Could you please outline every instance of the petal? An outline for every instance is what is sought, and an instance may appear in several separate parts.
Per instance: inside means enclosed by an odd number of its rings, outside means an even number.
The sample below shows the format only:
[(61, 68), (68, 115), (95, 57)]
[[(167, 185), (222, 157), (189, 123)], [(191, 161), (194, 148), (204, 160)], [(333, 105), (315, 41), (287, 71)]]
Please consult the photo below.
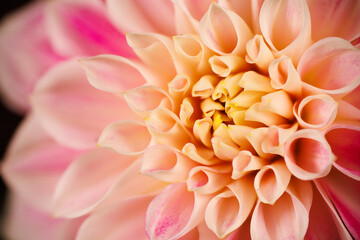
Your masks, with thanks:
[(322, 93), (326, 93), (332, 96), (340, 97), (356, 89), (360, 84), (360, 51), (345, 40), (338, 38), (332, 37), (330, 38), (322, 39), (314, 44), (305, 52), (300, 61), (297, 69), (303, 82), (303, 89), (306, 93), (310, 92)]
[(210, 7), (206, 14), (202, 17), (200, 24), (200, 36), (204, 44), (217, 53), (225, 55), (230, 54), (237, 54), (244, 55), (246, 52), (246, 42), (251, 39), (252, 33), (250, 29), (246, 23), (235, 13), (230, 10), (223, 8), (219, 6), (213, 2)]
[(54, 199), (54, 215), (58, 217), (77, 217), (86, 214), (93, 209), (109, 190), (121, 173), (133, 162), (135, 158), (122, 156), (105, 149), (99, 148), (88, 152), (76, 159), (68, 168), (61, 178), (56, 188)]
[(262, 35), (260, 35), (256, 34), (252, 39), (247, 42), (246, 47), (247, 54), (245, 57), (246, 62), (256, 65), (262, 73), (266, 74), (268, 71), (269, 64), (274, 60), (274, 58), (273, 54), (269, 48), (266, 44)]
[(359, 228), (360, 230), (360, 207), (358, 194), (360, 190), (360, 182), (348, 177), (337, 170), (333, 169), (329, 175), (324, 178), (316, 180), (319, 185), (325, 190), (325, 194), (329, 197), (331, 202), (340, 216), (344, 224), (351, 234), (354, 239), (358, 239), (360, 236)]
[(107, 6), (109, 15), (115, 26), (119, 28), (123, 32), (151, 32), (162, 33), (166, 35), (170, 36), (174, 35), (175, 31), (174, 12), (173, 3), (168, 0), (156, 0), (150, 2), (146, 0), (107, 0)]
[(191, 143), (186, 143), (188, 144), (185, 144), (182, 150), (182, 152), (188, 156), (193, 160), (204, 165), (212, 165), (221, 162), (221, 160), (215, 157), (213, 151), (207, 148), (199, 146), (195, 146), (195, 145)]
[(141, 197), (137, 198), (126, 200), (102, 210), (94, 213), (84, 221), (80, 228), (76, 240), (96, 240), (101, 239), (105, 240), (128, 239), (146, 240), (148, 239), (145, 232), (145, 218), (146, 210), (151, 200), (151, 197)]
[(275, 52), (276, 57), (283, 55), (285, 55), (293, 59), (294, 64), (297, 64), (301, 56), (311, 42), (311, 21), (309, 12), (305, 0), (299, 0), (283, 1), (272, 0), (270, 1), (265, 1), (260, 12), (260, 27), (266, 41)]
[(52, 139), (48, 136), (40, 124), (38, 119), (31, 113), (21, 125), (17, 131), (12, 141), (1, 167), (2, 176), (13, 191), (30, 204), (35, 206), (41, 210), (50, 211), (52, 199), (56, 185), (63, 173), (70, 164), (81, 152), (59, 145)]
[(307, 129), (303, 129), (293, 134), (286, 142), (284, 146), (285, 158), (286, 165), (293, 175), (300, 179), (305, 180), (309, 180), (326, 176), (330, 171), (333, 163), (336, 157), (333, 154), (330, 146), (323, 135), (319, 131), (315, 130)]
[(48, 32), (45, 28), (45, 22), (44, 17), (46, 2), (37, 2), (26, 7), (3, 20), (0, 32), (0, 89), (3, 101), (10, 107), (17, 112), (22, 113), (30, 109), (28, 98), (34, 88), (37, 81), (49, 68), (62, 59), (55, 51), (51, 45)]
[(126, 43), (125, 36), (116, 30), (107, 19), (105, 14), (106, 10), (102, 3), (95, 1), (89, 1), (85, 2), (79, 1), (75, 2), (65, 1), (57, 1), (55, 2), (51, 2), (47, 8), (46, 17), (47, 28), (50, 34), (50, 38), (55, 50), (62, 55), (67, 57), (80, 56), (88, 56), (107, 53), (111, 53), (124, 56), (125, 57), (131, 57), (135, 55)]
[(355, 179), (359, 181), (360, 179), (360, 126), (342, 125), (335, 125), (326, 130), (325, 137), (337, 158), (333, 165), (340, 171), (350, 177)]
[(184, 183), (176, 183), (178, 184), (173, 184), (167, 187), (163, 192), (153, 199), (148, 208), (146, 215), (146, 231), (149, 239), (156, 239), (160, 240), (165, 239), (176, 239), (184, 235), (201, 222), (207, 204), (209, 200), (209, 196), (194, 194), (192, 192), (188, 192)]
[[(31, 102), (35, 113), (41, 122), (52, 137), (62, 144), (76, 148), (85, 148), (94, 147), (102, 129), (111, 122), (125, 118), (130, 119), (136, 119), (136, 117), (128, 107), (124, 100), (116, 96), (99, 91), (93, 88), (88, 82), (84, 73), (79, 65), (74, 61), (68, 61), (58, 65), (49, 71), (40, 81), (31, 97)], [(119, 109), (122, 111), (114, 111), (114, 109)]]
[(319, 40), (326, 37), (335, 36), (343, 38), (349, 41), (353, 40), (360, 36), (360, 25), (355, 23), (360, 22), (360, 15), (359, 17), (360, 6), (359, 2), (355, 0), (345, 1), (337, 1), (333, 0), (324, 2), (320, 0), (307, 1), (309, 7), (312, 23), (312, 38), (315, 40)]
[(238, 155), (233, 159), (232, 163), (233, 169), (231, 178), (235, 180), (240, 178), (246, 174), (252, 171), (261, 169), (261, 168), (267, 164), (266, 160), (259, 157), (253, 155), (250, 151), (245, 150), (241, 151), (240, 151)]
[(151, 135), (146, 127), (142, 122), (134, 121), (117, 121), (119, 122), (114, 122), (105, 127), (99, 138), (98, 143), (99, 146), (109, 148), (121, 154), (128, 155), (138, 155), (142, 153), (150, 144), (151, 139)]

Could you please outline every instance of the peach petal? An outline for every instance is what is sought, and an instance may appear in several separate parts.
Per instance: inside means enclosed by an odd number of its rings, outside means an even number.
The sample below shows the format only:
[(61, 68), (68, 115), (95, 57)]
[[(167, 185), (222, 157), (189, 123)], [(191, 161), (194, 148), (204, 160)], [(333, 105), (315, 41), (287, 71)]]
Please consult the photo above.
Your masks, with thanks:
[(189, 91), (193, 81), (190, 76), (189, 76), (185, 74), (178, 74), (167, 84), (168, 86), (168, 91), (170, 95), (173, 99), (175, 103), (175, 107), (185, 96), (188, 96), (190, 91)]
[(211, 96), (212, 95), (215, 88), (219, 81), (219, 79), (212, 75), (204, 75), (206, 76), (202, 76), (194, 85), (192, 89), (192, 96), (195, 97), (200, 97), (201, 99), (205, 99)]
[(247, 110), (246, 111), (245, 116), (245, 120), (250, 121), (254, 121), (268, 125), (266, 126), (277, 125), (287, 123), (287, 120), (283, 117), (277, 114), (270, 111), (264, 110), (261, 107), (261, 103), (255, 103)]
[(342, 98), (342, 100), (347, 102), (347, 103), (351, 104), (357, 108), (360, 109), (360, 86), (357, 87), (357, 88), (352, 91)]
[(202, 195), (187, 191), (185, 183), (177, 183), (169, 186), (160, 194), (153, 199), (148, 208), (146, 215), (146, 232), (149, 239), (158, 239), (160, 240), (175, 239), (179, 238), (187, 233), (201, 222), (206, 207), (211, 195)]
[(259, 18), (261, 31), (266, 41), (274, 52), (275, 56), (278, 57), (282, 55), (285, 55), (293, 59), (294, 65), (297, 65), (298, 62), (303, 53), (311, 43), (311, 20), (309, 11), (305, 0), (279, 1), (273, 0), (271, 1), (265, 1), (261, 9)]
[(205, 166), (199, 166), (195, 167), (189, 172), (189, 176), (187, 182), (188, 190), (196, 192), (202, 194), (209, 194), (214, 193), (222, 189), (225, 185), (229, 183), (231, 179), (230, 175), (231, 171), (231, 165), (227, 164), (217, 165), (209, 167)]
[(323, 135), (319, 131), (310, 129), (304, 129), (296, 132), (288, 139), (284, 145), (285, 161), (288, 168), (292, 173), (296, 177), (303, 180), (309, 180), (323, 177), (327, 175), (330, 171), (333, 163), (336, 157), (333, 154), (330, 146)]
[(210, 131), (212, 127), (212, 119), (209, 117), (204, 117), (206, 118), (196, 120), (193, 127), (193, 131), (196, 139), (202, 142), (205, 146), (210, 148), (212, 146), (211, 139), (211, 131)]
[(144, 220), (147, 207), (151, 200), (151, 197), (141, 197), (124, 201), (101, 211), (94, 213), (84, 221), (79, 230), (76, 239), (79, 240), (92, 240), (101, 239), (108, 240), (123, 239), (121, 238), (129, 239), (146, 240), (148, 239), (145, 232), (145, 224)]
[[(326, 93), (337, 99), (349, 93), (360, 86), (360, 53), (358, 49), (343, 39), (332, 37), (331, 37), (320, 40), (309, 47), (302, 57), (297, 68), (303, 83), (302, 83), (304, 91), (308, 94), (311, 93)], [(317, 80), (321, 78), (321, 82)]]
[(190, 170), (198, 165), (195, 161), (193, 161), (185, 155), (178, 150), (174, 148), (170, 147), (166, 145), (156, 145), (149, 148), (143, 153), (142, 158), (142, 164), (140, 172), (145, 175), (147, 175), (166, 182), (178, 182), (185, 181), (187, 178)]
[(321, 179), (317, 179), (316, 183), (324, 198), (328, 200), (328, 204), (337, 212), (341, 220), (353, 238), (356, 239), (360, 237), (359, 229), (360, 225), (359, 217), (360, 211), (358, 193), (360, 189), (359, 181), (349, 177), (343, 174), (337, 170), (333, 169), (328, 176)]
[(246, 137), (246, 136), (253, 128), (247, 126), (239, 125), (228, 125), (227, 130), (228, 133), (230, 137), (236, 144), (242, 148), (247, 149), (251, 149), (251, 146), (249, 142)]
[(129, 157), (121, 156), (109, 150), (99, 148), (88, 152), (78, 158), (70, 165), (62, 176), (56, 188), (54, 196), (54, 201), (53, 214), (57, 217), (69, 217), (71, 218), (81, 216), (86, 214), (93, 209), (103, 197), (107, 193), (118, 177), (135, 159), (134, 157)]
[(185, 8), (186, 10), (195, 20), (200, 21), (201, 19), (208, 9), (211, 3), (211, 0), (175, 0), (175, 4), (178, 4)]
[(88, 79), (91, 85), (100, 90), (112, 93), (122, 93), (122, 92), (133, 88), (138, 87), (148, 82), (148, 81), (141, 70), (138, 70), (141, 68), (139, 64), (135, 62), (119, 56), (111, 55), (100, 55), (97, 56), (79, 60), (80, 64), (85, 70)]
[(258, 197), (261, 202), (273, 205), (282, 195), (286, 189), (290, 181), (291, 174), (287, 168), (285, 162), (281, 159), (277, 159), (269, 165), (264, 166), (260, 170), (256, 175), (254, 181), (254, 186)]
[(338, 103), (337, 116), (336, 115), (337, 120), (342, 120), (359, 121), (360, 119), (360, 109), (354, 106), (346, 101), (340, 100), (338, 100), (337, 103)]
[(177, 34), (181, 35), (182, 34), (196, 34), (199, 26), (199, 21), (198, 21), (192, 16), (184, 2), (185, 1), (179, 0), (174, 0), (173, 3), (174, 3), (175, 11), (175, 22), (176, 30)]
[(252, 146), (255, 150), (258, 155), (262, 158), (263, 158), (267, 159), (272, 157), (273, 155), (274, 154), (265, 153), (262, 148), (262, 144), (268, 133), (268, 128), (264, 127), (260, 128), (257, 128), (250, 131), (246, 136), (247, 140), (251, 143)]
[(210, 65), (213, 72), (222, 77), (226, 77), (230, 75), (231, 73), (239, 71), (243, 71), (249, 68), (248, 67), (248, 66), (242, 57), (234, 55), (228, 55), (220, 56), (214, 55), (216, 56), (212, 56), (209, 60)]
[(214, 197), (209, 203), (206, 209), (205, 216), (205, 220), (208, 227), (221, 239), (242, 225), (247, 218), (251, 211), (256, 200), (256, 195), (251, 185), (252, 181), (246, 178), (242, 178), (227, 185), (228, 190), (225, 191)]
[(340, 125), (335, 124), (328, 129), (327, 129), (325, 133), (325, 137), (331, 147), (332, 150), (337, 158), (336, 162), (334, 162), (334, 166), (340, 171), (349, 177), (350, 177), (359, 181), (360, 179), (360, 166), (359, 162), (360, 150), (360, 126), (355, 126), (342, 124)]
[[(250, 230), (252, 239), (303, 239), (306, 233), (309, 221), (308, 212), (306, 208), (301, 201), (291, 191), (287, 190), (273, 205), (264, 204), (260, 200), (255, 207), (251, 221), (251, 225)], [(302, 189), (298, 189), (298, 191), (302, 191)], [(273, 220), (277, 218), (277, 222)]]
[(247, 108), (253, 106), (253, 105), (261, 100), (261, 98), (264, 94), (263, 92), (255, 91), (243, 91), (229, 102), (236, 107), (242, 107)]
[(239, 82), (239, 86), (245, 89), (243, 90), (245, 91), (266, 92), (271, 92), (275, 89), (271, 86), (269, 78), (254, 71), (248, 71), (243, 74), (241, 79)]
[(261, 169), (264, 166), (268, 163), (268, 161), (262, 158), (253, 155), (250, 151), (244, 150), (243, 150), (238, 153), (238, 155), (233, 159), (232, 163), (233, 169), (231, 178), (235, 180), (240, 178), (249, 173), (250, 172)]
[(220, 54), (224, 55), (231, 54), (235, 54), (244, 55), (246, 51), (246, 42), (251, 39), (252, 33), (250, 29), (241, 17), (235, 13), (230, 10), (223, 8), (219, 6), (213, 2), (207, 12), (203, 17), (200, 22), (200, 36), (204, 44), (208, 46), (212, 50)]
[(179, 116), (182, 124), (187, 127), (191, 129), (194, 125), (194, 123), (201, 115), (199, 111), (196, 111), (194, 110), (198, 108), (198, 103), (192, 98), (186, 98), (188, 97), (184, 98), (182, 103), (181, 103)]
[(149, 117), (145, 121), (152, 138), (156, 143), (160, 144), (169, 145), (181, 149), (185, 144), (194, 140), (192, 135), (184, 126), (181, 122), (179, 118), (172, 112), (166, 109), (158, 108), (157, 110), (153, 111)]
[(311, 16), (312, 28), (312, 38), (315, 40), (319, 40), (326, 37), (335, 36), (340, 37), (349, 41), (353, 40), (360, 36), (360, 27), (356, 23), (360, 22), (359, 12), (360, 10), (360, 5), (358, 1), (340, 1), (340, 2), (332, 0), (326, 2), (326, 4), (318, 0), (313, 1), (307, 1), (309, 8)]
[(172, 2), (165, 0), (160, 0), (152, 1), (151, 3), (145, 0), (135, 0), (137, 1), (129, 0), (107, 0), (106, 2), (109, 15), (115, 26), (123, 32), (155, 32), (164, 34), (170, 36), (175, 34), (174, 15), (174, 10)]
[(127, 91), (123, 93), (124, 98), (131, 109), (141, 117), (149, 117), (151, 112), (158, 108), (166, 108), (171, 110), (174, 108), (174, 104), (171, 98), (166, 91), (162, 90), (162, 89), (155, 86), (149, 85), (144, 85), (146, 86), (141, 86)]
[(200, 107), (203, 113), (206, 117), (212, 117), (214, 114), (216, 110), (224, 110), (224, 108), (222, 104), (213, 100), (209, 98), (207, 98), (200, 103)]
[(228, 98), (232, 98), (236, 96), (240, 91), (241, 89), (238, 83), (242, 77), (243, 73), (239, 73), (239, 74), (229, 76), (219, 82), (215, 88), (213, 94), (212, 93), (212, 98), (214, 101), (217, 100), (224, 102), (228, 100)]
[(177, 67), (176, 65), (177, 61), (175, 58), (175, 52), (170, 38), (159, 34), (151, 33), (127, 33), (126, 37), (128, 45), (133, 49), (136, 54), (142, 61), (144, 63), (157, 73), (164, 79), (169, 79), (173, 78), (176, 74)]
[(127, 57), (134, 57), (134, 54), (130, 48), (126, 44), (125, 36), (121, 33), (111, 24), (109, 22), (106, 16), (106, 9), (100, 2), (91, 0), (86, 3), (81, 1), (74, 2), (70, 1), (54, 1), (49, 3), (46, 10), (46, 19), (47, 28), (52, 45), (56, 51), (63, 56), (68, 57), (92, 55), (110, 53)]
[(191, 34), (185, 34), (183, 35), (178, 35), (173, 37), (174, 44), (175, 50), (179, 59), (181, 59), (182, 63), (187, 65), (188, 69), (195, 73), (202, 74), (211, 73), (210, 67), (208, 63), (209, 58), (214, 54), (212, 51), (203, 44), (199, 36)]
[[(125, 101), (117, 96), (99, 91), (94, 88), (89, 84), (83, 71), (75, 61), (71, 60), (59, 64), (46, 73), (39, 82), (30, 99), (34, 112), (39, 118), (44, 127), (51, 136), (58, 142), (64, 145), (79, 149), (91, 148), (95, 146), (102, 129), (108, 124), (116, 120), (127, 119), (137, 119), (137, 117), (128, 107)], [(114, 111), (114, 109), (121, 109), (121, 111)]]
[(13, 192), (24, 200), (28, 204), (39, 209), (41, 211), (50, 212), (53, 205), (51, 205), (55, 187), (61, 176), (66, 169), (71, 163), (81, 152), (58, 144), (48, 135), (34, 114), (30, 113), (23, 121), (17, 130), (5, 155), (1, 165), (1, 173), (4, 180), (11, 188)]
[(138, 155), (142, 153), (150, 144), (151, 140), (151, 136), (148, 130), (145, 125), (141, 122), (135, 121), (117, 121), (119, 122), (114, 122), (105, 127), (99, 138), (98, 142), (98, 146), (109, 148), (121, 154), (130, 155)]
[(261, 101), (259, 105), (259, 109), (268, 111), (279, 115), (290, 120), (294, 119), (294, 115), (292, 110), (293, 106), (293, 103), (290, 96), (283, 90), (278, 90), (280, 91), (273, 92), (265, 95), (261, 97)]
[(294, 105), (294, 114), (300, 126), (304, 128), (315, 128), (322, 129), (328, 127), (335, 119), (337, 114), (338, 104), (333, 98), (328, 95), (324, 94), (318, 94), (314, 95), (310, 95), (302, 99), (300, 103)]
[(232, 161), (235, 156), (239, 153), (239, 148), (231, 139), (227, 138), (217, 137), (213, 137), (211, 140), (212, 145), (215, 155), (219, 158), (226, 161)]
[(271, 80), (271, 86), (275, 89), (283, 89), (294, 97), (298, 97), (301, 95), (302, 91), (301, 83), (301, 79), (293, 64), (291, 59), (285, 56), (283, 56), (274, 60), (269, 66), (269, 73)]
[(210, 149), (198, 146), (195, 146), (195, 145), (191, 143), (188, 143), (183, 147), (182, 152), (185, 154), (190, 158), (195, 161), (199, 163), (207, 166), (209, 165), (213, 165), (218, 163), (222, 161), (218, 159), (214, 156), (214, 152), (211, 150)]
[(279, 155), (284, 156), (283, 147), (283, 145), (290, 136), (294, 133), (295, 133), (298, 127), (298, 123), (294, 123), (291, 127), (285, 126), (271, 126), (268, 128), (268, 132), (266, 137), (261, 144), (261, 148), (264, 153), (270, 153)]
[(250, 63), (251, 64), (255, 64), (261, 72), (265, 74), (268, 72), (268, 68), (270, 64), (274, 59), (273, 53), (271, 51), (266, 44), (262, 35), (260, 35), (256, 34), (252, 39), (247, 42), (246, 47), (247, 54), (245, 57), (246, 62)]

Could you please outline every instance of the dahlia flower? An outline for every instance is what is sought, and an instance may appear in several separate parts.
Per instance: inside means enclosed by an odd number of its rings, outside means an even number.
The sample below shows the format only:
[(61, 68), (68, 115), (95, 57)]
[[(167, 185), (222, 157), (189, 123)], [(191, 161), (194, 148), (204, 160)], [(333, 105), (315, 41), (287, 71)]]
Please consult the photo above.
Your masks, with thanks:
[[(97, 41), (99, 36), (107, 36), (108, 30), (101, 23), (94, 31), (100, 35), (86, 34), (79, 36), (75, 19), (83, 23), (103, 21), (81, 11), (74, 15), (71, 8), (55, 9), (52, 14), (63, 13), (64, 22), (51, 20), (48, 40), (64, 57), (43, 73), (30, 95), (31, 110), (15, 136), (2, 167), (3, 175), (14, 193), (13, 208), (8, 215), (13, 229), (24, 223), (22, 203), (43, 213), (43, 218), (55, 217), (54, 230), (45, 239), (62, 239), (64, 232), (78, 240), (99, 239), (149, 239), (154, 240), (183, 239), (360, 239), (360, 97), (360, 1), (282, 0), (250, 1), (222, 0), (215, 1), (205, 0), (107, 0), (96, 2), (101, 10), (105, 5), (109, 19), (120, 32), (126, 33), (127, 47), (108, 36), (107, 41)], [(57, 0), (50, 4), (71, 4), (66, 0)], [(87, 6), (86, 1), (78, 0), (74, 3)], [(35, 227), (28, 231), (38, 237)], [(38, 226), (45, 224), (40, 218)]]

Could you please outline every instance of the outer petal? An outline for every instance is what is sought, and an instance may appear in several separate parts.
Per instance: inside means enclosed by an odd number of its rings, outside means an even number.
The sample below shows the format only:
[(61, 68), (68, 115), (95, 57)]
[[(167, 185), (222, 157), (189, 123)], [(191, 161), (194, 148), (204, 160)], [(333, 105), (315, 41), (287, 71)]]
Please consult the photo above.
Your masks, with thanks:
[(119, 155), (109, 150), (99, 148), (88, 152), (78, 158), (71, 164), (63, 175), (58, 184), (54, 196), (54, 215), (58, 217), (75, 217), (83, 215), (93, 209), (104, 196), (115, 182), (120, 174), (134, 161), (135, 157), (128, 157)]
[(112, 53), (128, 57), (135, 56), (131, 49), (126, 43), (125, 36), (116, 30), (109, 22), (105, 14), (106, 10), (102, 3), (95, 0), (91, 0), (89, 1), (54, 1), (50, 3), (47, 10), (46, 21), (52, 44), (58, 53), (64, 56), (69, 57), (81, 55), (96, 55), (102, 53)]
[(39, 124), (38, 120), (32, 113), (24, 121), (17, 131), (8, 151), (2, 164), (2, 175), (4, 179), (9, 185), (14, 192), (20, 196), (30, 204), (34, 205), (40, 209), (50, 211), (52, 198), (56, 185), (64, 171), (79, 153), (79, 152), (59, 145), (50, 138)]
[(153, 32), (162, 33), (170, 36), (174, 35), (175, 31), (174, 10), (173, 3), (169, 0), (157, 0), (153, 1), (143, 0), (107, 0), (107, 6), (110, 17), (114, 23), (121, 31), (126, 32)]
[(360, 51), (344, 39), (332, 37), (330, 38), (323, 39), (317, 42), (310, 47), (308, 49), (301, 58), (299, 63), (297, 69), (303, 82), (303, 90), (307, 93), (311, 92), (322, 93), (326, 93), (336, 97), (340, 97), (356, 89), (360, 84)]
[(310, 44), (311, 42), (311, 21), (309, 12), (305, 0), (293, 0), (289, 1), (281, 0), (282, 1), (274, 0), (265, 1), (261, 8), (260, 17), (260, 27), (265, 39), (275, 53), (276, 56), (286, 55), (293, 59), (295, 66), (303, 53)]
[(33, 240), (63, 240), (74, 239), (78, 229), (84, 218), (76, 219), (55, 219), (48, 213), (43, 212), (28, 205), (28, 202), (14, 195), (10, 195), (9, 204), (6, 211), (6, 215), (4, 223), (2, 227), (2, 237), (7, 237), (7, 239), (20, 240), (24, 239)]
[[(88, 83), (85, 75), (79, 65), (74, 61), (69, 61), (58, 65), (46, 74), (39, 83), (31, 98), (32, 104), (35, 112), (49, 134), (62, 144), (76, 148), (85, 148), (94, 147), (102, 129), (112, 121), (126, 118), (130, 119), (135, 117), (123, 99), (117, 96), (101, 92), (95, 89)], [(118, 108), (118, 112), (113, 110)]]
[(145, 220), (144, 222), (147, 207), (151, 200), (151, 197), (140, 197), (123, 201), (110, 207), (92, 214), (80, 227), (76, 240), (110, 240), (127, 239), (146, 240), (148, 239), (145, 232)]
[(49, 40), (48, 32), (45, 29), (44, 16), (46, 1), (40, 1), (29, 6), (9, 17), (3, 22), (0, 31), (0, 92), (5, 102), (17, 112), (26, 112), (29, 108), (28, 97), (31, 93), (37, 81), (46, 70), (62, 59), (53, 49)]
[(360, 21), (360, 2), (356, 0), (348, 0), (342, 1), (330, 0), (307, 0), (311, 16), (312, 28), (312, 37), (315, 41), (326, 37), (335, 36), (343, 38), (349, 41), (353, 41), (355, 39), (360, 36), (360, 25), (358, 24)]
[(337, 157), (336, 163), (334, 161), (334, 166), (343, 173), (359, 181), (360, 179), (360, 126), (339, 125), (335, 125), (326, 130), (325, 137), (329, 143), (333, 152)]
[(354, 239), (360, 239), (360, 203), (359, 198), (360, 186), (360, 182), (348, 177), (335, 169), (333, 169), (329, 175), (324, 178), (316, 180), (319, 185), (325, 190), (325, 194), (329, 197), (331, 202), (340, 216), (344, 224), (351, 234)]

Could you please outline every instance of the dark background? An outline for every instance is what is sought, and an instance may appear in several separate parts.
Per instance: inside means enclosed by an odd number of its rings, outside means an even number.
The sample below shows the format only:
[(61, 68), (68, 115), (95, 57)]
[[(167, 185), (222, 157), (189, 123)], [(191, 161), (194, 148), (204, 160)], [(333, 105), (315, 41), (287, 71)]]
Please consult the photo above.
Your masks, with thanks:
[[(8, 145), (9, 141), (15, 130), (22, 118), (21, 116), (10, 111), (3, 103), (0, 96), (0, 159), (2, 159)], [(7, 15), (19, 8), (32, 1), (30, 0), (2, 0), (0, 3), (0, 25), (2, 19)], [(3, 213), (6, 194), (6, 187), (3, 182), (1, 178), (0, 179), (0, 214)], [(0, 239), (2, 239), (1, 235)]]

